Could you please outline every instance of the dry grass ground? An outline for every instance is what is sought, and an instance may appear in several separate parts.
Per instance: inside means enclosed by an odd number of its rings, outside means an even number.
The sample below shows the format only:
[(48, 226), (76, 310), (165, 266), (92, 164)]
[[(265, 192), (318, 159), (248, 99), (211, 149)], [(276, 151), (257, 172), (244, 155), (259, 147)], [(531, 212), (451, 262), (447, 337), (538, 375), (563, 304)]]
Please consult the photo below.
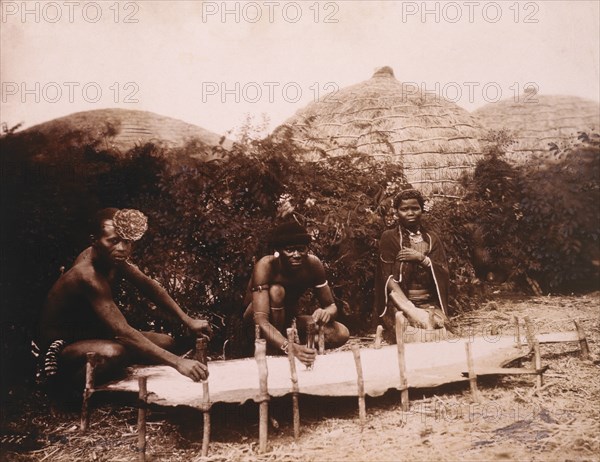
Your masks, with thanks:
[[(380, 398), (367, 398), (367, 422), (363, 429), (359, 424), (356, 399), (301, 397), (302, 429), (298, 442), (293, 440), (289, 396), (272, 402), (273, 412), (279, 423), (279, 429), (270, 428), (269, 451), (259, 455), (257, 448), (257, 407), (253, 402), (238, 406), (220, 404), (213, 407), (213, 439), (207, 459), (200, 456), (202, 419), (200, 412), (183, 409), (153, 409), (149, 416), (147, 443), (147, 461), (348, 461), (471, 461), (494, 460), (559, 461), (600, 461), (600, 376), (599, 372), (600, 308), (600, 292), (583, 296), (559, 297), (511, 298), (499, 296), (478, 310), (461, 316), (457, 321), (465, 329), (471, 328), (476, 335), (513, 334), (512, 316), (530, 316), (538, 333), (573, 330), (573, 319), (579, 322), (587, 334), (593, 361), (580, 361), (577, 343), (542, 345), (542, 363), (549, 365), (542, 389), (536, 391), (535, 378), (528, 376), (478, 380), (484, 401), (480, 404), (473, 403), (466, 383), (429, 390), (411, 390), (411, 406), (409, 412), (402, 412), (399, 406), (399, 393), (393, 390)], [(52, 413), (41, 396), (36, 395), (23, 403), (16, 399), (5, 418), (2, 429), (15, 432), (34, 432), (22, 444), (3, 444), (0, 459), (10, 461), (136, 461), (136, 412), (129, 397), (118, 397), (119, 405), (102, 400), (96, 403), (89, 432), (84, 435), (78, 431), (78, 412)], [(523, 362), (523, 366), (531, 366), (530, 359)]]

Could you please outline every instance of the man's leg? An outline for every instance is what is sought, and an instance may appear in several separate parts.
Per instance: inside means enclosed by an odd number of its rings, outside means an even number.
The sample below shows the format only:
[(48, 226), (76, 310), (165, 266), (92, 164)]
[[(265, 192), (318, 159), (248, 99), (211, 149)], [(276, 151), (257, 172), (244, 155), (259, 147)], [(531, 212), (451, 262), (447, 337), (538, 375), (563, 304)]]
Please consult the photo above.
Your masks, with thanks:
[(81, 388), (85, 382), (85, 369), (88, 352), (96, 353), (97, 360), (95, 369), (96, 379), (100, 382), (113, 378), (126, 366), (129, 360), (129, 356), (125, 348), (121, 343), (111, 340), (92, 339), (75, 342), (66, 346), (62, 351), (59, 357), (59, 373), (56, 380), (64, 379)]
[[(325, 343), (325, 348), (331, 349), (332, 348), (337, 348), (345, 344), (349, 338), (349, 331), (346, 326), (336, 321), (331, 321), (326, 324), (323, 327)], [(296, 317), (300, 339), (305, 344), (307, 336), (306, 334), (307, 330), (307, 326), (310, 322), (314, 322), (312, 316), (306, 315), (301, 315)]]
[[(269, 314), (269, 321), (273, 327), (285, 336), (286, 336), (285, 328), (287, 327), (286, 318), (286, 311), (284, 306), (285, 292), (283, 286), (275, 284), (269, 288), (269, 303), (270, 307)], [(254, 312), (252, 303), (250, 303), (243, 314), (243, 320), (246, 327), (245, 330), (248, 331), (248, 326), (252, 326), (254, 330)], [(268, 344), (267, 349), (268, 354), (278, 354), (282, 352), (274, 348)], [(253, 333), (251, 338), (254, 339)], [(250, 336), (249, 332), (247, 335)]]

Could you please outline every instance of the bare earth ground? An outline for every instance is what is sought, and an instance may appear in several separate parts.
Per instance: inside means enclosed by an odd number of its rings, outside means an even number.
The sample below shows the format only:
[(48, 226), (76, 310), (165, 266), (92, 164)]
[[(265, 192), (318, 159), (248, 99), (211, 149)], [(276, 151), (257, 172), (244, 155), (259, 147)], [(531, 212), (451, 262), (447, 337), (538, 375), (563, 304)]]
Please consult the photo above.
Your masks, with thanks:
[[(216, 404), (212, 411), (212, 439), (208, 458), (200, 457), (202, 414), (189, 409), (153, 408), (148, 417), (147, 461), (400, 461), (483, 461), (487, 460), (564, 461), (600, 461), (600, 292), (582, 296), (511, 298), (499, 295), (476, 311), (465, 314), (455, 319), (468, 335), (470, 328), (475, 335), (513, 335), (512, 315), (531, 317), (537, 333), (574, 330), (572, 320), (577, 320), (586, 332), (592, 356), (592, 361), (580, 361), (578, 345), (573, 343), (542, 345), (542, 365), (549, 365), (541, 391), (536, 389), (534, 376), (490, 378), (478, 382), (484, 401), (480, 404), (473, 403), (467, 384), (457, 384), (430, 390), (411, 390), (411, 406), (408, 412), (401, 412), (398, 391), (391, 391), (379, 398), (367, 398), (367, 422), (362, 431), (358, 418), (356, 398), (334, 398), (300, 397), (301, 435), (297, 442), (293, 439), (289, 396), (272, 401), (273, 416), (279, 421), (279, 429), (270, 428), (268, 452), (258, 454), (258, 413), (256, 404), (232, 405)], [(42, 395), (36, 394), (24, 403), (16, 401), (3, 426), (4, 430), (30, 435), (21, 443), (3, 443), (0, 460), (15, 461), (136, 461), (136, 412), (130, 397), (114, 397), (97, 402), (93, 412), (90, 431), (86, 434), (79, 433), (79, 412), (52, 413)], [(523, 367), (532, 367), (530, 358), (523, 362)]]

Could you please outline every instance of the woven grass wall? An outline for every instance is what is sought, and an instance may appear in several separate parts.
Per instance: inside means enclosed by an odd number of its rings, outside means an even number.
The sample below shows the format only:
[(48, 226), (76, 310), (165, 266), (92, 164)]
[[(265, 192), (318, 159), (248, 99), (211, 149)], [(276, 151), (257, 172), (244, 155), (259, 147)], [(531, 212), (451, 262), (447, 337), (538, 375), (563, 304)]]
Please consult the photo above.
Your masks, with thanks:
[(427, 193), (457, 194), (460, 190), (459, 179), (464, 172), (470, 172), (481, 155), (479, 140), (482, 136), (483, 130), (475, 117), (457, 105), (437, 95), (423, 92), (413, 85), (405, 84), (395, 79), (392, 68), (384, 67), (377, 71), (370, 79), (323, 97), (300, 110), (278, 129), (287, 127), (293, 131), (293, 140), (311, 151), (310, 160), (317, 161), (333, 156), (340, 156), (356, 151), (372, 156), (390, 159), (402, 165), (408, 182)]
[[(529, 162), (551, 162), (560, 160), (560, 156), (577, 137), (578, 132), (597, 133), (600, 127), (600, 103), (573, 96), (535, 94), (531, 90), (518, 97), (487, 104), (473, 112), (486, 129), (496, 131), (507, 130), (515, 141), (507, 147), (506, 159), (517, 164), (523, 164)], [(553, 149), (552, 143), (556, 144), (559, 149)]]

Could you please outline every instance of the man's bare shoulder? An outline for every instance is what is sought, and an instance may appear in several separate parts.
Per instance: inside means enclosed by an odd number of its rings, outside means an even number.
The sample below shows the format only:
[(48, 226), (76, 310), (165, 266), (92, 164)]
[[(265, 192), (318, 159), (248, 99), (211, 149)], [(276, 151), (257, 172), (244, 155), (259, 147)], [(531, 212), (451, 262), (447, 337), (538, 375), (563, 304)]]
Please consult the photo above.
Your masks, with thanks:
[(271, 276), (274, 269), (273, 264), (277, 258), (272, 255), (266, 255), (257, 261), (254, 267), (254, 274), (258, 274)]
[(87, 288), (92, 289), (98, 289), (106, 285), (106, 278), (99, 274), (93, 266), (91, 256), (91, 247), (85, 250), (78, 256), (73, 265), (58, 281), (59, 284), (73, 288), (83, 289)]
[(317, 267), (318, 268), (322, 267), (323, 265), (322, 261), (315, 255), (310, 253), (307, 257), (307, 261), (310, 267), (313, 268)]

